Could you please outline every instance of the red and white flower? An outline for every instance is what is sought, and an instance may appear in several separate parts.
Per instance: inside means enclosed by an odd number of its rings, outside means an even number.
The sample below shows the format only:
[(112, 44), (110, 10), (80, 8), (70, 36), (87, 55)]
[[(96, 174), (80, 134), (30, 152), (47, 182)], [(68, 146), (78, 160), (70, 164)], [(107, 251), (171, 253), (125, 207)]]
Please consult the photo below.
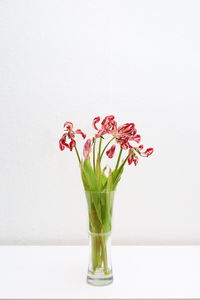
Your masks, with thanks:
[[(83, 133), (81, 129), (73, 130), (73, 123), (68, 121), (67, 120), (64, 124), (65, 131), (66, 131), (63, 135), (59, 141), (59, 146), (61, 151), (62, 151), (66, 148), (70, 149), (71, 152), (75, 146), (76, 147), (75, 135), (78, 134), (80, 134), (85, 140), (86, 135)], [(67, 143), (67, 139), (69, 139), (69, 143)]]
[(116, 131), (117, 127), (117, 123), (114, 119), (116, 118), (112, 115), (108, 115), (110, 116), (106, 116), (101, 123), (101, 127), (99, 130), (96, 125), (100, 120), (100, 117), (98, 117), (94, 118), (93, 123), (93, 127), (99, 132), (96, 135), (97, 138), (103, 136), (105, 134), (112, 134)]
[(114, 119), (116, 118), (112, 115), (105, 117), (102, 122), (101, 124), (103, 129), (108, 133), (113, 134), (114, 134), (117, 129), (117, 123)]
[(110, 149), (106, 151), (106, 155), (110, 158), (113, 158), (115, 152), (116, 146), (117, 145), (112, 145)]
[(137, 164), (139, 159), (138, 156), (137, 156), (132, 153), (133, 154), (129, 155), (128, 159), (128, 163), (130, 166), (133, 162), (134, 163), (136, 167)]

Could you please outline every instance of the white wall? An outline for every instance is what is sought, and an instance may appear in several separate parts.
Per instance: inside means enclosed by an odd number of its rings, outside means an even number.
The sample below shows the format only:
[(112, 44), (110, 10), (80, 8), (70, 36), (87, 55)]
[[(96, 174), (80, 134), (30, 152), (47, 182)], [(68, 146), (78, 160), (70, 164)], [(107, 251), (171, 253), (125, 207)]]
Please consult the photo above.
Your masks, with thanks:
[(116, 196), (114, 218), (113, 242), (137, 244), (166, 243), (174, 244), (193, 243), (200, 243), (200, 190), (199, 186), (200, 148), (199, 104), (200, 98), (200, 42), (199, 38), (200, 18), (200, 1), (148, 1), (117, 1), (62, 0), (10, 1), (1, 0), (0, 5), (0, 162), (1, 169), (0, 178), (0, 244), (40, 243), (77, 244), (87, 242), (87, 210), (78, 167), (74, 153), (58, 151), (58, 140), (62, 133), (63, 121), (70, 120), (85, 131), (90, 130), (91, 119), (98, 115), (115, 114), (120, 123), (135, 122), (146, 146), (154, 146), (155, 154), (147, 159), (140, 160), (138, 167), (127, 167)]

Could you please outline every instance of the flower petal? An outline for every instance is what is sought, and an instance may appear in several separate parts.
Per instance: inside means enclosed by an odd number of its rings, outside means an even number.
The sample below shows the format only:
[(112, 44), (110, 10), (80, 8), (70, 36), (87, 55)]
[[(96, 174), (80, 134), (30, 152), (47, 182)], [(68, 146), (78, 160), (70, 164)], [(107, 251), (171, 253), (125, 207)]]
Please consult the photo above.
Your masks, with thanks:
[(81, 135), (83, 138), (84, 140), (86, 138), (86, 134), (83, 133), (81, 129), (78, 129), (74, 132), (77, 134), (81, 134)]
[(65, 148), (65, 146), (62, 141), (62, 137), (59, 141), (59, 147), (62, 152)]
[(133, 161), (135, 165), (136, 166), (138, 162), (139, 158), (138, 160), (138, 156), (135, 155), (133, 159)]
[(128, 164), (131, 165), (133, 161), (134, 156), (133, 155), (133, 154), (129, 156), (128, 159)]
[(146, 157), (150, 156), (153, 152), (155, 150), (153, 148), (150, 148), (146, 149), (146, 151), (141, 153), (141, 156)]
[(95, 117), (93, 121), (93, 127), (97, 130), (99, 130), (96, 125), (96, 122), (97, 124), (100, 120), (100, 117)]
[(69, 130), (67, 134), (68, 138), (71, 139), (71, 140), (75, 138), (75, 136), (73, 132)]
[(115, 116), (114, 118), (114, 115), (108, 115), (110, 116), (106, 116), (103, 120), (101, 124), (104, 125), (108, 123), (113, 120), (114, 120)]
[(106, 151), (106, 155), (110, 158), (113, 158), (115, 152), (116, 146), (117, 145), (112, 145), (110, 149)]
[(141, 150), (145, 147), (141, 144), (142, 145), (139, 145), (138, 149)]
[(133, 123), (128, 123), (124, 124), (118, 127), (118, 133), (131, 134), (133, 134), (133, 131), (135, 131), (135, 124)]
[(130, 138), (131, 141), (136, 141), (134, 142), (140, 143), (141, 139), (141, 137), (138, 133), (137, 135), (135, 135), (131, 137)]
[(96, 138), (100, 137), (105, 134), (107, 133), (104, 129), (100, 129), (96, 135), (95, 134)]
[(66, 148), (69, 148), (69, 146), (66, 142), (66, 138), (67, 134), (65, 132), (60, 139), (59, 142), (59, 146), (61, 151), (62, 151)]
[(71, 140), (70, 144), (69, 142), (69, 148), (71, 152), (73, 149), (76, 145), (76, 144), (75, 140)]
[(132, 148), (132, 147), (128, 141), (127, 139), (117, 139), (117, 141), (120, 145), (121, 148), (125, 150), (130, 149), (128, 148)]

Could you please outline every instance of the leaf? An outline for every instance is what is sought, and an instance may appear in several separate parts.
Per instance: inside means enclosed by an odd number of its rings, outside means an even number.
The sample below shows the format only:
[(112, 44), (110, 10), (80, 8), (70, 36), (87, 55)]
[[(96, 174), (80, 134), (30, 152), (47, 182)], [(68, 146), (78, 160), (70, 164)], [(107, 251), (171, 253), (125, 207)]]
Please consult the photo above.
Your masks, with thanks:
[(88, 183), (87, 178), (82, 168), (82, 165), (81, 168), (81, 176), (83, 184), (85, 190), (88, 191), (90, 190), (89, 181)]
[(101, 174), (100, 183), (101, 183), (100, 186), (100, 191), (103, 192), (104, 192), (106, 184), (108, 179), (106, 175), (105, 174), (105, 169), (107, 168), (104, 168)]
[(117, 185), (121, 178), (121, 176), (123, 172), (124, 168), (123, 167), (116, 170), (116, 168), (112, 173), (113, 186), (113, 190), (115, 190)]
[(100, 223), (102, 223), (101, 210), (101, 205), (98, 193), (96, 193), (98, 190), (98, 183), (94, 172), (89, 159), (85, 159), (82, 165), (82, 172), (83, 176), (82, 177), (84, 181), (84, 186), (86, 186), (90, 192), (90, 202), (91, 200), (94, 206), (95, 210), (95, 211)]
[(109, 171), (109, 175), (107, 181), (106, 188), (106, 192), (108, 192), (112, 191), (112, 186), (113, 186), (112, 182), (113, 184), (113, 179), (111, 169)]
[(81, 170), (82, 178), (84, 186), (84, 187), (88, 188), (85, 190), (93, 191), (91, 190), (95, 191), (96, 189), (97, 188), (95, 175), (93, 170), (89, 159), (85, 159), (81, 165)]

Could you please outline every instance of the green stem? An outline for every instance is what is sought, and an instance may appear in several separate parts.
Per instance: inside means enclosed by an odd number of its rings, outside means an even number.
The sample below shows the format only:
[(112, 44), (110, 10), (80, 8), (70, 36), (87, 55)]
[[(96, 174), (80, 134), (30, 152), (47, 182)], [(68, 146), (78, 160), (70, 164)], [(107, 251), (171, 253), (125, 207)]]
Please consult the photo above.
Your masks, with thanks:
[(95, 172), (95, 148), (96, 144), (96, 140), (94, 137), (93, 150), (93, 168)]
[(101, 150), (102, 142), (102, 137), (100, 137), (99, 143), (98, 156), (98, 160), (100, 157)]
[(109, 274), (108, 258), (107, 253), (107, 248), (106, 241), (107, 237), (105, 236), (91, 236), (91, 244), (92, 250), (91, 248), (92, 270), (95, 275), (95, 273), (97, 268), (99, 268), (103, 267), (104, 271), (104, 274)]
[(125, 159), (121, 165), (120, 165), (119, 169), (123, 168), (130, 155), (133, 153), (131, 152), (130, 152)]
[(96, 161), (95, 170), (96, 180), (97, 186), (97, 190), (100, 190), (101, 184), (101, 170), (100, 157), (102, 142), (102, 137), (100, 137), (99, 144), (98, 153)]
[(102, 137), (100, 137), (99, 144), (98, 153), (96, 162), (96, 166), (99, 167), (100, 167), (100, 157), (101, 151), (102, 141)]
[(73, 148), (75, 148), (76, 154), (79, 161), (80, 164), (81, 162), (81, 161), (79, 153), (76, 146)]
[(107, 147), (111, 142), (112, 141), (116, 138), (114, 136), (105, 146), (102, 151), (101, 155), (100, 156), (100, 162), (101, 160), (103, 155)]
[(116, 171), (119, 165), (122, 153), (123, 149), (121, 147), (119, 154), (116, 165), (115, 169)]
[(106, 237), (101, 236), (103, 237), (101, 238), (102, 246), (102, 256), (104, 267), (104, 274), (109, 274), (108, 265), (107, 251), (106, 244)]
[(97, 247), (97, 241), (96, 236), (94, 236), (92, 237), (91, 238), (92, 254), (92, 271), (95, 273), (97, 265), (97, 256), (98, 258), (97, 249), (98, 245)]

